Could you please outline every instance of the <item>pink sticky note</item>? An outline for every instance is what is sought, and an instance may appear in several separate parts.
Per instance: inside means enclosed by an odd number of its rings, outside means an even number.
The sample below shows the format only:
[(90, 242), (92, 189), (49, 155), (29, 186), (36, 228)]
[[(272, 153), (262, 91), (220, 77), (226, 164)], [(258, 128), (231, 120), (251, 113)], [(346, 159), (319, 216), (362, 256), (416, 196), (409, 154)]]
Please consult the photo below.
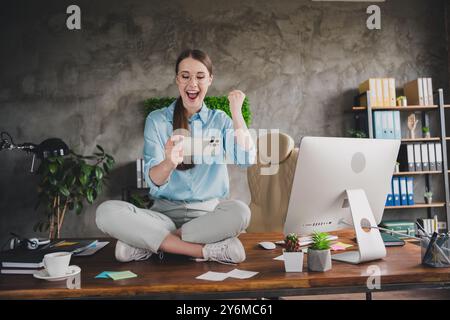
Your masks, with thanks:
[(331, 250), (334, 251), (345, 250), (345, 247), (335, 244), (336, 245), (331, 245)]

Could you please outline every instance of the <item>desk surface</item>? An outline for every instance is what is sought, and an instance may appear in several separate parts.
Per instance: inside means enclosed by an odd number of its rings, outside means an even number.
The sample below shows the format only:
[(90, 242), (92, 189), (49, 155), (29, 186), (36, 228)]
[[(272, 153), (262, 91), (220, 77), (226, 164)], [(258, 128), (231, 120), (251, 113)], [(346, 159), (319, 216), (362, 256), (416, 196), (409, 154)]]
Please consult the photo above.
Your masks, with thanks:
[[(81, 267), (81, 289), (71, 290), (65, 288), (65, 282), (49, 282), (37, 279), (30, 275), (0, 275), (0, 298), (25, 299), (93, 298), (109, 298), (142, 297), (171, 299), (176, 298), (225, 298), (268, 297), (309, 294), (325, 294), (351, 292), (367, 292), (367, 279), (372, 273), (368, 266), (377, 265), (381, 273), (381, 290), (393, 290), (450, 286), (450, 271), (444, 268), (438, 269), (425, 267), (420, 264), (420, 246), (408, 243), (403, 247), (389, 247), (387, 257), (381, 260), (359, 265), (354, 265), (333, 261), (333, 269), (324, 273), (306, 271), (306, 255), (304, 260), (304, 273), (285, 273), (283, 261), (277, 261), (272, 259), (282, 253), (282, 248), (278, 246), (276, 250), (264, 250), (256, 244), (261, 241), (275, 241), (283, 239), (281, 233), (247, 233), (240, 236), (247, 253), (247, 259), (236, 268), (260, 272), (251, 279), (243, 280), (229, 278), (221, 282), (198, 280), (194, 278), (208, 271), (228, 272), (236, 267), (213, 262), (194, 262), (186, 257), (166, 254), (163, 260), (159, 260), (154, 254), (148, 261), (122, 263), (115, 261), (114, 255), (115, 239), (104, 248), (91, 257), (73, 257), (71, 263)], [(114, 281), (110, 279), (94, 279), (96, 275), (103, 271), (120, 271), (129, 270), (137, 274), (137, 278)], [(350, 242), (350, 233), (339, 233), (339, 241)]]

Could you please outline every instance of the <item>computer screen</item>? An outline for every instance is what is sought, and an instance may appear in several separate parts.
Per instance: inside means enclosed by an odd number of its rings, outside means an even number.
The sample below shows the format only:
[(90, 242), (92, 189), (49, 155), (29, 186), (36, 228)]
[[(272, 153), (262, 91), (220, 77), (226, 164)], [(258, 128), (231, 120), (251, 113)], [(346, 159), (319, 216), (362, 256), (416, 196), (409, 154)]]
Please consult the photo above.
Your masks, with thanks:
[(390, 185), (401, 140), (345, 138), (311, 137), (304, 137), (301, 141), (284, 229), (285, 234), (293, 232), (302, 235), (311, 235), (314, 231), (329, 232), (352, 227), (352, 218), (347, 196), (346, 190), (362, 189), (365, 193), (374, 217), (377, 224), (381, 222), (387, 195), (390, 191)]

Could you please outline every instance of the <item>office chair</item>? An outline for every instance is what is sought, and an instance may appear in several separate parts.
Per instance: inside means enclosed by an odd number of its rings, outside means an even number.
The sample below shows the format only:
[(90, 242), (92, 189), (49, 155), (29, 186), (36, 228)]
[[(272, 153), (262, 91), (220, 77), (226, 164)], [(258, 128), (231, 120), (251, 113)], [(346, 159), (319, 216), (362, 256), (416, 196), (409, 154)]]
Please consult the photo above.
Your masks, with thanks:
[[(299, 148), (295, 147), (294, 141), (289, 135), (282, 133), (269, 133), (267, 139), (265, 135), (258, 139), (258, 152), (257, 163), (247, 169), (247, 175), (251, 197), (251, 201), (249, 206), (252, 214), (250, 224), (246, 231), (251, 232), (283, 232), (283, 229), (288, 207), (290, 194), (298, 155)], [(277, 163), (269, 158), (272, 153), (271, 146), (271, 139), (272, 135), (279, 135), (274, 137), (275, 139), (279, 138), (279, 147), (278, 172), (273, 175), (261, 175), (261, 169)], [(264, 150), (266, 145), (268, 156), (259, 152), (259, 150)]]

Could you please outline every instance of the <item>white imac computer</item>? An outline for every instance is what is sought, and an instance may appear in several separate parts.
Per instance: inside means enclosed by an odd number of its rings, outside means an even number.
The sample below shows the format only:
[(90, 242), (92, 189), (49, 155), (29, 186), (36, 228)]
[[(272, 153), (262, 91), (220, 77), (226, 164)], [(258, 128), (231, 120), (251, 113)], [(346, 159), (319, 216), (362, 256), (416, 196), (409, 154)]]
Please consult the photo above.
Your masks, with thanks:
[(316, 231), (327, 232), (354, 227), (360, 251), (351, 251), (331, 256), (335, 260), (356, 264), (386, 257), (386, 250), (378, 229), (365, 227), (376, 227), (381, 222), (387, 195), (390, 191), (390, 185), (400, 145), (400, 140), (312, 137), (304, 137), (301, 141), (284, 229), (284, 234), (293, 233), (307, 236)]

